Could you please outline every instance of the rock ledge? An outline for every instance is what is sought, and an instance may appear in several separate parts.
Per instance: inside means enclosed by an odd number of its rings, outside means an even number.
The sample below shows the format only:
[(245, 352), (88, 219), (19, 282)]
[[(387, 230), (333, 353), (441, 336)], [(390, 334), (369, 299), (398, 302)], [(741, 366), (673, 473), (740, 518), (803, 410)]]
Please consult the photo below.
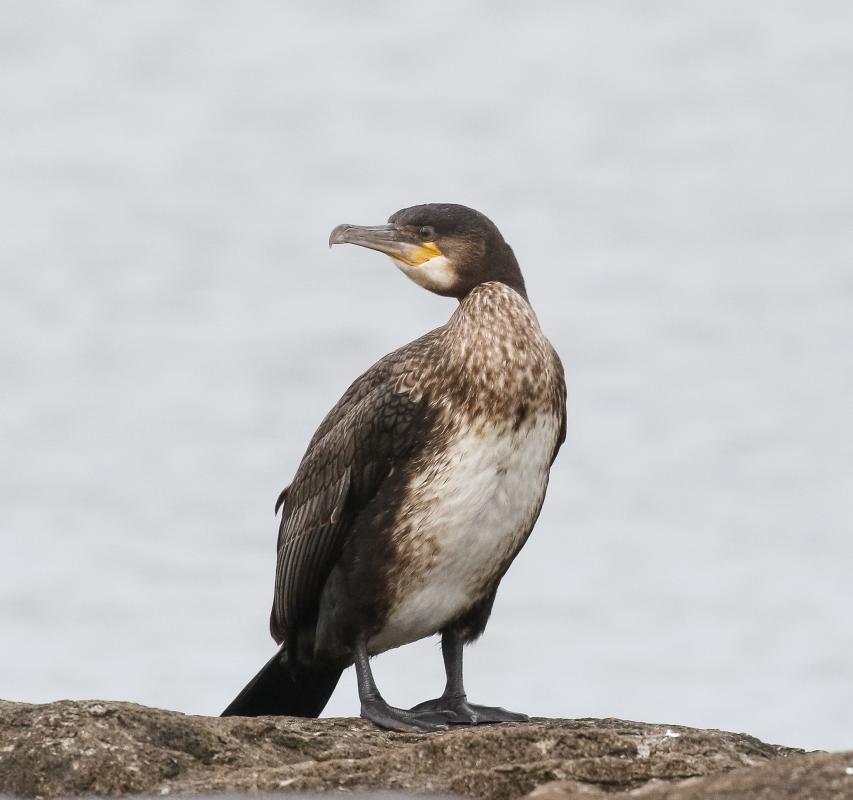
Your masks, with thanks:
[(359, 719), (225, 718), (198, 717), (121, 702), (68, 700), (39, 706), (0, 701), (0, 792), (26, 797), (274, 791), (371, 790), (451, 794), (502, 800), (530, 795), (539, 800), (608, 794), (649, 798), (780, 797), (780, 788), (797, 781), (804, 787), (803, 797), (853, 798), (853, 754), (814, 754), (766, 744), (748, 735), (614, 720), (572, 720), (538, 719), (524, 724), (462, 728), (425, 736), (386, 733)]

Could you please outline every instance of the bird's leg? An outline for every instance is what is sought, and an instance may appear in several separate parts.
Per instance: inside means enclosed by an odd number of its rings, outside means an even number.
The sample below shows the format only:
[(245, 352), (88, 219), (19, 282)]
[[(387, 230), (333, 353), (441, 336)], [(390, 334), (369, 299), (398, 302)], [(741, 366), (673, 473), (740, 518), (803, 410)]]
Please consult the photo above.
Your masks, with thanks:
[(448, 729), (448, 719), (452, 716), (450, 712), (439, 710), (410, 711), (390, 706), (381, 696), (375, 683), (370, 665), (366, 642), (362, 636), (358, 638), (355, 648), (355, 666), (357, 677), (359, 698), (361, 705), (361, 716), (371, 721), (382, 729), (404, 732), (427, 732)]
[(459, 635), (446, 630), (442, 636), (442, 650), (446, 673), (446, 687), (441, 697), (421, 703), (412, 708), (412, 712), (430, 711), (434, 712), (449, 711), (454, 715), (450, 720), (451, 724), (480, 724), (519, 721), (527, 721), (528, 717), (524, 714), (508, 711), (503, 708), (475, 705), (468, 702), (463, 683), (463, 642)]

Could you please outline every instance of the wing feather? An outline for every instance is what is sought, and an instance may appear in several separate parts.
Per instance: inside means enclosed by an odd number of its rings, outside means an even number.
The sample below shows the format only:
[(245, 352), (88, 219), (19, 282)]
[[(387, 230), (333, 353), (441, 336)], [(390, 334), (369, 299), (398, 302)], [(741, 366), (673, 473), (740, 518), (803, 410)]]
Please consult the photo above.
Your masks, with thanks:
[(411, 448), (419, 426), (425, 420), (425, 402), (394, 391), (388, 364), (381, 362), (354, 384), (318, 429), (285, 495), (279, 532), (275, 595), (271, 617), (271, 630), (275, 639), (281, 643), (292, 630), (316, 611), (325, 581), (337, 560), (354, 518), (372, 499), (389, 473)]

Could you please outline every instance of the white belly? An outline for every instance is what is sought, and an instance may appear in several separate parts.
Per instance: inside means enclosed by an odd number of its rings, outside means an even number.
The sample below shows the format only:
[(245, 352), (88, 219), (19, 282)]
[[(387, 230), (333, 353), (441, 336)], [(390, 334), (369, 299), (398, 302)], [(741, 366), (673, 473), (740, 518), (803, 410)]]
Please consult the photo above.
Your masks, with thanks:
[(398, 545), (407, 568), (396, 586), (391, 612), (383, 630), (370, 641), (370, 649), (376, 653), (434, 634), (472, 607), (511, 561), (529, 531), (543, 499), (551, 459), (558, 434), (558, 421), (550, 414), (531, 419), (516, 432), (510, 426), (478, 432), (460, 431), (442, 459), (413, 478), (400, 517)]

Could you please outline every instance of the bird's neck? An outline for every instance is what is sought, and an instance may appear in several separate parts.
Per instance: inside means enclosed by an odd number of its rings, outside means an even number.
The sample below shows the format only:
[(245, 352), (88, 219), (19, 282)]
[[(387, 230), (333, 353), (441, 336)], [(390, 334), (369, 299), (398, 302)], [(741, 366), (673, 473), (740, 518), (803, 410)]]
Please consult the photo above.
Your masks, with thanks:
[(461, 299), (459, 307), (448, 322), (448, 327), (453, 328), (456, 336), (469, 340), (511, 338), (518, 335), (527, 336), (534, 332), (541, 335), (537, 318), (524, 292), (517, 289), (502, 281), (495, 280), (479, 284)]
[[(502, 241), (497, 245), (493, 245), (485, 257), (489, 265), (489, 283), (497, 282), (509, 287), (526, 300), (528, 299), (525, 282), (519, 265), (511, 246)], [(459, 298), (460, 303), (483, 284), (479, 284)]]
[(445, 369), (460, 386), (478, 393), (495, 394), (495, 403), (499, 402), (502, 395), (519, 390), (521, 386), (533, 383), (550, 368), (550, 346), (542, 333), (536, 316), (527, 300), (516, 290), (501, 282), (494, 281), (479, 285), (464, 298), (446, 326)]
[(532, 307), (518, 291), (499, 281), (491, 281), (479, 285), (466, 295), (446, 325), (436, 331), (420, 368), (407, 372), (397, 391), (406, 391), (430, 398), (443, 415), (441, 423), (451, 427), (461, 425), (473, 428), (514, 424), (529, 412), (550, 404), (556, 378), (553, 351), (542, 333)]

